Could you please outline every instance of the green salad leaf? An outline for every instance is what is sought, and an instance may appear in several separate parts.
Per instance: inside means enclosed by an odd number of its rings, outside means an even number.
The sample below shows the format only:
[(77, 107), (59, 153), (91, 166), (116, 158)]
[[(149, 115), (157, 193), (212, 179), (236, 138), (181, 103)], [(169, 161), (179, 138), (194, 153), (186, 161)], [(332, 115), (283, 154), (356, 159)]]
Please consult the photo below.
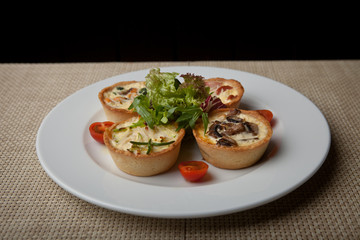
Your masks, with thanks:
[(149, 74), (145, 77), (147, 93), (137, 96), (134, 100), (129, 109), (134, 109), (141, 117), (139, 122), (132, 124), (135, 126), (140, 126), (146, 123), (151, 129), (155, 125), (166, 124), (172, 121), (176, 121), (178, 124), (178, 130), (189, 127), (194, 128), (196, 122), (199, 117), (202, 117), (206, 132), (208, 121), (207, 114), (201, 106), (202, 103), (210, 96), (209, 91), (209, 87), (206, 86), (202, 76), (200, 76), (188, 73), (180, 76), (185, 80), (182, 84), (177, 78), (179, 74), (174, 72), (160, 72), (160, 68), (155, 68), (150, 70)]
[(150, 70), (149, 74), (145, 77), (146, 81), (146, 85), (148, 96), (151, 100), (153, 105), (157, 106), (158, 105), (166, 105), (175, 106), (184, 104), (184, 100), (182, 99), (182, 95), (180, 91), (178, 91), (178, 87), (181, 83), (176, 78), (179, 74), (175, 72), (171, 73), (165, 72), (160, 72), (160, 68), (156, 68)]
[(209, 93), (210, 88), (206, 86), (202, 76), (195, 75), (193, 74), (187, 73), (180, 76), (184, 78), (184, 82), (180, 85), (179, 89), (184, 92), (186, 105), (189, 106), (193, 105), (200, 106), (201, 103), (205, 101), (210, 94)]

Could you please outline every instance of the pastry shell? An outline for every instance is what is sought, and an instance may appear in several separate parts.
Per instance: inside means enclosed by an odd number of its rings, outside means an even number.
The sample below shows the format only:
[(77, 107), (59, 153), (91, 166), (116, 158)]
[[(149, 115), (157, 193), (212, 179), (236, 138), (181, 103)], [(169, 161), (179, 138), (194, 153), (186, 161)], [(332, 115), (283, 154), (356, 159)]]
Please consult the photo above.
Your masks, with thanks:
[(177, 138), (175, 142), (171, 144), (165, 149), (161, 151), (157, 152), (150, 152), (150, 154), (135, 154), (126, 150), (116, 149), (110, 142), (112, 135), (112, 131), (117, 125), (122, 123), (126, 121), (125, 121), (116, 123), (109, 128), (104, 132), (104, 142), (114, 162), (119, 169), (131, 175), (144, 177), (149, 176), (156, 175), (164, 172), (168, 170), (176, 163), (179, 153), (181, 145), (181, 142), (185, 134), (185, 130), (183, 129), (179, 130)]
[[(265, 151), (270, 141), (272, 134), (272, 129), (270, 123), (261, 115), (255, 111), (240, 110), (242, 114), (250, 115), (255, 118), (259, 121), (263, 123), (267, 129), (267, 133), (264, 138), (257, 141), (252, 144), (244, 146), (234, 146), (230, 147), (224, 146), (219, 146), (208, 141), (204, 135), (204, 130), (202, 122), (198, 122), (193, 130), (194, 135), (202, 155), (205, 160), (216, 167), (220, 168), (229, 169), (236, 169), (245, 168), (250, 166), (254, 164), (261, 158)], [(215, 110), (209, 114), (209, 118), (212, 116), (216, 116), (216, 114), (223, 114), (229, 111), (229, 107)]]
[(115, 122), (119, 122), (130, 118), (136, 116), (138, 116), (138, 114), (132, 110), (117, 108), (112, 107), (105, 103), (104, 98), (104, 93), (115, 87), (120, 86), (125, 86), (129, 84), (136, 83), (139, 81), (125, 81), (123, 82), (119, 82), (113, 85), (107, 87), (103, 89), (99, 92), (98, 97), (101, 103), (107, 119), (110, 121)]
[[(231, 86), (235, 89), (238, 94), (230, 101), (226, 103), (224, 103), (223, 99), (221, 99), (226, 106), (226, 107), (231, 108), (236, 108), (239, 106), (240, 102), (241, 99), (244, 93), (244, 89), (240, 82), (236, 80), (232, 79), (216, 78), (212, 78), (208, 79), (204, 79), (205, 83), (208, 82), (213, 82), (226, 83), (226, 84)], [(214, 94), (215, 96), (217, 95), (215, 94)]]

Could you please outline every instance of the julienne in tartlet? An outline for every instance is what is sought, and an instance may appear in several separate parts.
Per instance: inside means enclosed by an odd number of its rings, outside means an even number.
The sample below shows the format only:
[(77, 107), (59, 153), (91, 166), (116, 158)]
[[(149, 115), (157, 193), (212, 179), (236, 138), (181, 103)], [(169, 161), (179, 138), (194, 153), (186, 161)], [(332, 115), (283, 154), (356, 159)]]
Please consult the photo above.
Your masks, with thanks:
[(152, 129), (147, 126), (134, 126), (133, 124), (139, 120), (139, 116), (137, 116), (115, 124), (104, 132), (104, 142), (107, 147), (112, 158), (119, 169), (129, 174), (137, 176), (152, 176), (166, 171), (174, 165), (177, 159), (183, 137), (184, 137), (185, 132), (183, 128), (176, 132), (177, 127), (175, 123), (156, 126)]
[(109, 121), (115, 122), (122, 121), (127, 119), (139, 115), (132, 110), (127, 109), (132, 103), (135, 97), (142, 93), (146, 92), (145, 82), (133, 81), (123, 81), (125, 82), (120, 82), (110, 86), (103, 89), (99, 92), (98, 97), (101, 103), (106, 116)]

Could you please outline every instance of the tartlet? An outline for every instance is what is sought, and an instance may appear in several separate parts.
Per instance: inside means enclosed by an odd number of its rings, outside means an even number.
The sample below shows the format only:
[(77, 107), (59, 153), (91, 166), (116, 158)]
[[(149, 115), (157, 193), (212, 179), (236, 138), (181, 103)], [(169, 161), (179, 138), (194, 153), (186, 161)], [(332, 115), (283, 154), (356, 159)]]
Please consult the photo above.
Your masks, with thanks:
[(132, 110), (127, 110), (133, 101), (133, 99), (141, 93), (141, 91), (145, 91), (145, 82), (133, 81), (123, 81), (125, 82), (120, 82), (110, 86), (103, 89), (99, 92), (98, 97), (101, 103), (106, 116), (109, 121), (115, 122), (119, 122), (138, 115), (137, 113)]
[(206, 85), (211, 88), (210, 89), (210, 93), (212, 92), (215, 96), (219, 97), (224, 104), (229, 108), (235, 108), (239, 106), (240, 102), (241, 99), (244, 93), (244, 89), (240, 82), (236, 80), (232, 79), (216, 78), (209, 78), (211, 79), (206, 79), (204, 80)]
[(255, 111), (241, 110), (234, 108), (224, 108), (215, 110), (209, 114), (209, 126), (208, 130), (204, 135), (204, 128), (202, 122), (198, 122), (193, 130), (194, 135), (202, 155), (205, 160), (216, 167), (227, 169), (237, 169), (249, 167), (257, 162), (263, 155), (268, 145), (272, 135), (272, 129), (270, 124), (262, 115)]
[[(185, 132), (184, 128), (176, 131), (177, 125), (173, 124), (154, 126), (154, 130), (147, 126), (129, 127), (138, 121), (139, 117), (132, 117), (131, 119), (116, 123), (106, 130), (104, 134), (104, 142), (114, 162), (119, 169), (129, 174), (136, 176), (150, 176), (162, 173), (170, 169), (175, 163), (177, 159), (181, 145)], [(153, 146), (150, 152), (148, 145), (139, 145), (133, 143), (149, 143), (150, 138), (152, 143), (162, 143), (167, 145), (159, 146)]]

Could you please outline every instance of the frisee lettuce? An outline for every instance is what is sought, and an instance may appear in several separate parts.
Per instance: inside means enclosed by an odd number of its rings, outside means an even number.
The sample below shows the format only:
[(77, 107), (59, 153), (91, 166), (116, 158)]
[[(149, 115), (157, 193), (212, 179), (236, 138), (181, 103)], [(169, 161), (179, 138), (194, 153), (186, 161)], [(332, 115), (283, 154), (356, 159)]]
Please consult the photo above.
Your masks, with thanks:
[(151, 100), (152, 104), (156, 106), (159, 105), (163, 105), (176, 106), (185, 104), (183, 98), (182, 100), (182, 95), (180, 91), (178, 91), (178, 87), (180, 83), (176, 78), (179, 74), (175, 72), (171, 73), (165, 72), (160, 72), (160, 68), (156, 68), (150, 70), (149, 74), (145, 77), (146, 81), (146, 85), (148, 96)]
[(186, 105), (193, 105), (200, 106), (201, 103), (205, 101), (210, 94), (209, 93), (210, 88), (206, 86), (202, 76), (196, 75), (189, 73), (181, 75), (182, 76), (185, 82), (180, 85), (179, 89), (184, 92)]

